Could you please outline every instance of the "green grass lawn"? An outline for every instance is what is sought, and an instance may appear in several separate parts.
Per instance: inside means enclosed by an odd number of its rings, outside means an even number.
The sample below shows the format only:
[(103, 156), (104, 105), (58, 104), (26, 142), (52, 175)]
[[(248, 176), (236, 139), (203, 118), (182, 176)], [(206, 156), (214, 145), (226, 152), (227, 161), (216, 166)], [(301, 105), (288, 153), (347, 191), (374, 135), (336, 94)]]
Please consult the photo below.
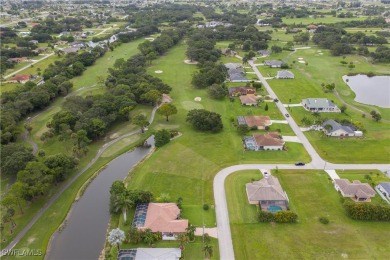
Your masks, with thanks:
[[(328, 180), (328, 176), (323, 171), (293, 171), (283, 170), (276, 174), (283, 188), (288, 193), (290, 209), (298, 214), (299, 222), (294, 224), (279, 224), (257, 223), (256, 218), (257, 207), (248, 203), (245, 191), (245, 184), (253, 179), (257, 180), (261, 177), (258, 171), (244, 171), (238, 172), (228, 177), (225, 183), (235, 254), (235, 259), (341, 259), (347, 257), (351, 259), (383, 259), (390, 253), (390, 249), (387, 245), (389, 224), (378, 222), (363, 222), (350, 220), (345, 214), (340, 201), (340, 196)], [(323, 216), (327, 217), (331, 222), (327, 225), (321, 224), (317, 219)]]

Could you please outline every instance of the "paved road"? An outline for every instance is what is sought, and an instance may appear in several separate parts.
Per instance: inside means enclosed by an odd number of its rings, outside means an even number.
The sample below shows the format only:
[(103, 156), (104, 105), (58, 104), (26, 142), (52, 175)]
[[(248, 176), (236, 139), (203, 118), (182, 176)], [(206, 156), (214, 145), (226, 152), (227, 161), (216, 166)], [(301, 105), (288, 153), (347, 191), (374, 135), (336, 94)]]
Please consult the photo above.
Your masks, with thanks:
[[(295, 122), (292, 117), (285, 117), (288, 122), (290, 126), (296, 135), (301, 141), (310, 156), (311, 156), (312, 160), (312, 164), (316, 165), (318, 167), (324, 166), (325, 165), (325, 161), (321, 158), (300, 129), (298, 125)], [(268, 92), (270, 96), (274, 99), (278, 99), (277, 95), (275, 93), (264, 78), (255, 65), (253, 60), (250, 60), (249, 63), (261, 82)], [(289, 113), (282, 103), (279, 101), (280, 102), (276, 102), (276, 104), (278, 108), (282, 113), (284, 115)]]
[[(77, 180), (79, 176), (92, 166), (99, 158), (107, 148), (126, 137), (139, 133), (140, 133), (140, 130), (134, 130), (115, 139), (103, 145), (99, 150), (95, 157), (91, 160), (89, 164), (86, 166), (78, 173), (74, 176), (62, 187), (60, 191), (59, 191), (45, 204), (34, 217), (19, 233), (10, 243), (7, 247), (3, 248), (0, 253), (0, 256), (3, 256), (7, 252), (13, 248), (25, 235), (30, 229), (52, 204), (57, 200), (59, 196), (73, 184), (73, 182)], [(149, 122), (152, 123), (154, 119), (156, 111), (159, 107), (155, 107), (152, 112)]]
[(30, 67), (30, 66), (35, 64), (55, 54), (54, 52), (52, 53), (51, 53), (38, 60), (36, 60), (30, 64), (27, 65), (22, 68), (15, 71), (5, 76), (4, 75), (4, 79), (6, 79), (26, 69)]
[[(235, 260), (234, 253), (227, 205), (225, 187), (224, 185), (226, 177), (237, 171), (244, 170), (269, 170), (278, 168), (279, 169), (314, 169), (329, 170), (360, 169), (378, 169), (382, 171), (389, 170), (390, 168), (390, 164), (332, 164), (322, 159), (315, 150), (293, 119), (291, 117), (286, 118), (293, 130), (300, 140), (311, 157), (312, 161), (304, 166), (297, 166), (290, 164), (248, 164), (231, 166), (221, 170), (215, 177), (213, 183), (213, 187), (218, 233), (218, 239), (220, 255), (220, 259), (225, 260)], [(278, 98), (269, 85), (253, 63), (253, 61), (249, 61), (249, 63), (273, 99)], [(289, 113), (281, 102), (276, 102), (277, 106), (282, 113), (284, 114)]]

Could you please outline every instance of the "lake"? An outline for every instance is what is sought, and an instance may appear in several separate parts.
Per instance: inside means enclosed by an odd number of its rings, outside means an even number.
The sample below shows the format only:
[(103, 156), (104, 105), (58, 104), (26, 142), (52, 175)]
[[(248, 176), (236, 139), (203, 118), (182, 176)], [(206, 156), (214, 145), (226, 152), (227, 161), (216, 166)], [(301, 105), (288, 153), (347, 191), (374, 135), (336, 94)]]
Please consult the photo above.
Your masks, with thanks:
[[(385, 108), (390, 108), (390, 76), (379, 76), (369, 77), (365, 75), (345, 76), (342, 78), (348, 85), (356, 94), (355, 101), (366, 104), (379, 106)], [(346, 81), (348, 78), (348, 82)]]

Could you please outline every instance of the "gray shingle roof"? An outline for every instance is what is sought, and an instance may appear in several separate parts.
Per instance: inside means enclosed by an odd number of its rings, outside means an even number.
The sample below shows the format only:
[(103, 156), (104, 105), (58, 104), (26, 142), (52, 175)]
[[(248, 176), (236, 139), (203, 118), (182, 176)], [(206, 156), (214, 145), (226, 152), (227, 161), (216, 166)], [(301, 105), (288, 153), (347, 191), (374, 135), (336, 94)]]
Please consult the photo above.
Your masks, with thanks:
[(308, 98), (302, 100), (302, 104), (307, 106), (307, 107), (315, 109), (322, 108), (327, 108), (336, 107), (336, 105), (332, 102), (325, 98)]
[(294, 74), (292, 72), (285, 70), (281, 70), (283, 71), (278, 71), (277, 74), (276, 78), (294, 78)]
[(327, 125), (329, 125), (333, 128), (331, 129), (326, 129), (327, 133), (330, 133), (342, 129), (340, 130), (344, 130), (345, 132), (353, 134), (354, 132), (354, 131), (351, 127), (342, 125), (335, 121), (331, 119), (330, 120), (326, 120), (322, 125), (324, 128)]
[(264, 65), (273, 66), (280, 66), (284, 63), (282, 61), (276, 60), (266, 60), (264, 63)]
[(386, 191), (386, 192), (390, 194), (390, 182), (382, 182), (378, 184)]

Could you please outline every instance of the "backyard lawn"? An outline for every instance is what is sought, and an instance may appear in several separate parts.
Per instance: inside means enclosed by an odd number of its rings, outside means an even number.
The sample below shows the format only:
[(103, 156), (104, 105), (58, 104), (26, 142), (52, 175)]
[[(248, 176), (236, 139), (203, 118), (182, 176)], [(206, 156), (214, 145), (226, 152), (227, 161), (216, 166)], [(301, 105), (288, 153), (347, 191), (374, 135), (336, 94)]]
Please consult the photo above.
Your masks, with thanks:
[[(281, 185), (288, 195), (290, 209), (298, 214), (299, 222), (294, 224), (279, 224), (257, 223), (256, 218), (257, 206), (249, 205), (245, 192), (245, 184), (253, 179), (258, 180), (261, 173), (254, 171), (246, 171), (238, 172), (228, 177), (225, 184), (231, 224), (233, 242), (236, 259), (340, 259), (344, 258), (357, 259), (386, 259), (390, 252), (388, 245), (390, 223), (353, 221), (346, 216), (340, 200), (340, 196), (329, 181), (326, 173), (322, 171), (288, 170), (279, 170), (278, 174), (272, 173), (278, 177)], [(327, 217), (331, 222), (327, 225), (321, 224), (317, 219), (322, 216)]]

